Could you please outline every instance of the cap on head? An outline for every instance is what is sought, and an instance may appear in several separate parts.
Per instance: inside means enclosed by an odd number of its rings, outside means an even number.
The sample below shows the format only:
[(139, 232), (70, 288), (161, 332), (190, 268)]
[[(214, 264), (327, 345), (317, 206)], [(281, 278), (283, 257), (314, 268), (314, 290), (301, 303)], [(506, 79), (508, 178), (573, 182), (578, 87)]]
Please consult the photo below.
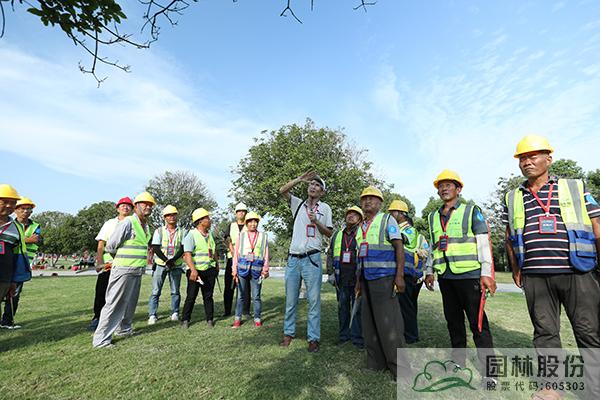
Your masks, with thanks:
[(156, 202), (154, 198), (150, 193), (146, 192), (142, 192), (136, 196), (134, 200), (134, 204), (136, 204), (140, 202), (145, 202), (153, 204), (151, 205), (156, 205)]
[(321, 186), (324, 191), (326, 191), (326, 184), (324, 180), (318, 175), (314, 175), (316, 176), (311, 180), (314, 180), (318, 182)]
[(399, 211), (408, 213), (409, 209), (407, 203), (402, 200), (398, 199), (394, 199), (390, 204), (388, 208), (388, 211)]
[(194, 223), (199, 220), (207, 216), (209, 216), (209, 212), (206, 209), (202, 208), (198, 208), (194, 210), (192, 214), (192, 223)]
[(178, 212), (177, 208), (171, 205), (168, 205), (163, 209), (162, 214), (164, 216), (171, 214), (178, 214)]
[(32, 207), (33, 208), (37, 207), (36, 206), (31, 199), (30, 199), (26, 197), (21, 197), (20, 200), (17, 201), (15, 208), (17, 208), (21, 206), (28, 205)]
[(526, 135), (517, 145), (515, 153), (513, 158), (518, 158), (522, 155), (526, 153), (538, 151), (546, 151), (552, 153), (554, 150), (547, 139), (539, 135), (532, 134), (530, 135)]
[(352, 206), (348, 208), (347, 209), (345, 215), (346, 215), (350, 212), (355, 212), (361, 216), (361, 219), (364, 219), (364, 214), (361, 208), (357, 206)]
[(258, 222), (260, 221), (261, 217), (255, 212), (249, 212), (245, 217), (245, 221), (246, 225), (250, 220), (255, 220)]
[(132, 200), (128, 197), (123, 197), (117, 202), (116, 206), (117, 208), (122, 204), (128, 204), (132, 206), (133, 206), (133, 204)]
[(383, 195), (383, 193), (377, 188), (373, 186), (369, 186), (364, 189), (363, 190), (360, 196), (361, 199), (366, 196), (374, 196), (379, 198), (383, 201), (384, 200)]
[(7, 199), (13, 199), (18, 201), (21, 197), (18, 194), (15, 188), (8, 184), (0, 184), (0, 198)]
[(440, 173), (434, 181), (433, 184), (436, 189), (437, 189), (440, 182), (446, 180), (450, 180), (456, 182), (461, 188), (464, 187), (464, 184), (460, 177), (456, 172), (449, 170), (445, 169)]
[(248, 209), (246, 205), (243, 203), (241, 202), (237, 204), (235, 208), (235, 212), (242, 211), (248, 211)]

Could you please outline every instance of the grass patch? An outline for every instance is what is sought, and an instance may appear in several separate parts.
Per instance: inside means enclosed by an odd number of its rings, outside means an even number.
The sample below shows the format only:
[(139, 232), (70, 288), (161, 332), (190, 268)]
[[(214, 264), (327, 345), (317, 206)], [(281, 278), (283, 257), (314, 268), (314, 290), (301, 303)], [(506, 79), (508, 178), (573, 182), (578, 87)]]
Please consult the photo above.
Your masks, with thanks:
[[(117, 341), (114, 349), (94, 350), (91, 346), (91, 334), (85, 330), (91, 316), (95, 277), (35, 278), (26, 284), (16, 320), (24, 329), (14, 331), (0, 330), (0, 381), (2, 385), (2, 398), (28, 399), (144, 399), (187, 398), (231, 399), (396, 399), (396, 388), (387, 374), (362, 371), (367, 355), (349, 344), (337, 345), (337, 307), (333, 287), (323, 284), (322, 303), (322, 345), (320, 353), (311, 354), (306, 351), (306, 303), (301, 301), (296, 338), (288, 350), (277, 346), (282, 334), (284, 303), (283, 280), (268, 279), (263, 286), (263, 307), (264, 327), (257, 329), (247, 322), (238, 330), (230, 329), (232, 319), (218, 320), (215, 329), (209, 330), (203, 321), (203, 306), (196, 304), (190, 330), (182, 331), (178, 324), (168, 320), (168, 285), (164, 288), (159, 311), (159, 323), (147, 326), (147, 301), (151, 287), (151, 279), (145, 275), (134, 325), (139, 335)], [(487, 303), (496, 347), (531, 347), (532, 330), (523, 295), (499, 293)], [(439, 292), (431, 293), (424, 290), (420, 298), (420, 317), (421, 339), (417, 347), (449, 347), (449, 342)], [(563, 320), (563, 345), (576, 346), (567, 322)], [(222, 296), (216, 292), (215, 316), (222, 315)]]

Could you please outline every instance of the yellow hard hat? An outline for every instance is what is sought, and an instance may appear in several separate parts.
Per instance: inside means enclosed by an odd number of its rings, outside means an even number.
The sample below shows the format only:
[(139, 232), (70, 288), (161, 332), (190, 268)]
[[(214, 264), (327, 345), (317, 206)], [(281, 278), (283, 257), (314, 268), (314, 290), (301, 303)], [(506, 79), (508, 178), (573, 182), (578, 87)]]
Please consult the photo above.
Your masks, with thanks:
[(255, 220), (260, 221), (261, 217), (255, 212), (249, 212), (245, 217), (245, 223), (248, 223), (248, 221), (253, 220)]
[(345, 214), (347, 215), (350, 212), (354, 212), (358, 213), (361, 217), (363, 220), (364, 218), (364, 214), (361, 208), (357, 206), (352, 206), (348, 208), (347, 209)]
[(235, 208), (235, 212), (242, 211), (247, 211), (248, 209), (246, 205), (243, 203), (241, 202), (237, 204)]
[(536, 151), (547, 151), (551, 154), (554, 150), (549, 143), (547, 139), (541, 136), (532, 134), (531, 135), (527, 135), (517, 144), (516, 151), (513, 158), (519, 158), (523, 154)]
[(151, 205), (156, 205), (156, 202), (154, 198), (150, 193), (146, 192), (142, 192), (136, 196), (134, 200), (134, 204), (136, 204), (140, 202), (145, 202), (153, 204)]
[(409, 211), (407, 203), (399, 199), (397, 199), (392, 201), (388, 208), (388, 211), (397, 211), (408, 212)]
[(433, 184), (437, 190), (439, 182), (446, 180), (449, 180), (457, 182), (461, 187), (464, 187), (464, 184), (460, 177), (456, 172), (449, 170), (446, 169), (441, 172), (434, 181)]
[(17, 192), (11, 185), (7, 184), (0, 184), (0, 198), (20, 200), (21, 197), (19, 196)]
[(363, 190), (360, 196), (360, 198), (367, 196), (374, 196), (379, 198), (383, 201), (384, 200), (382, 192), (377, 188), (373, 186), (369, 186)]
[(36, 206), (32, 201), (32, 200), (26, 197), (21, 197), (20, 200), (18, 200), (16, 204), (16, 208), (17, 208), (24, 205), (29, 205), (33, 207), (31, 208), (35, 208)]
[(207, 216), (209, 216), (209, 212), (206, 209), (202, 208), (198, 208), (194, 210), (192, 214), (192, 223), (194, 223), (199, 220)]
[(164, 216), (171, 214), (178, 214), (178, 212), (177, 208), (171, 205), (168, 205), (163, 209), (162, 214)]

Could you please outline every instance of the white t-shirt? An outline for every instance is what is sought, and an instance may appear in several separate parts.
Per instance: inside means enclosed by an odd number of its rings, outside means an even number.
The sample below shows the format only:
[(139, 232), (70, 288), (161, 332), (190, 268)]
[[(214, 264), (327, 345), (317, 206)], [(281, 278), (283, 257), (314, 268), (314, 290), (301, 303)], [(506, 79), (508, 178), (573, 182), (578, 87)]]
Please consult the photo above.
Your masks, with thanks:
[(114, 218), (109, 220), (104, 223), (101, 229), (95, 239), (96, 241), (100, 241), (101, 240), (107, 242), (110, 236), (111, 236), (119, 222), (118, 216)]
[[(292, 195), (290, 203), (292, 217), (300, 207), (294, 223), (291, 243), (289, 252), (292, 254), (303, 254), (313, 250), (321, 250), (323, 246), (323, 236), (318, 229), (314, 229), (315, 233), (314, 237), (307, 237), (307, 226), (313, 223), (309, 220), (307, 200), (303, 200), (297, 197)], [(328, 228), (333, 228), (332, 217), (332, 212), (330, 206), (323, 202), (317, 201), (314, 211), (319, 222)]]

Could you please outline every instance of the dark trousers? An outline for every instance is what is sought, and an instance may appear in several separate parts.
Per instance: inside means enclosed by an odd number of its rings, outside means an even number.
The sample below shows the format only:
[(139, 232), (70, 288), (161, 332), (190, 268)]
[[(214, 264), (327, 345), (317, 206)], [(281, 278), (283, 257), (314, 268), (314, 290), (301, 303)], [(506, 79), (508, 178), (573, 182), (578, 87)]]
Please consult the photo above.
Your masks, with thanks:
[(398, 298), (404, 322), (404, 336), (406, 343), (410, 344), (419, 341), (418, 316), (418, 297), (422, 286), (422, 282), (417, 284), (416, 281), (418, 278), (406, 275), (405, 278), (405, 286), (406, 288), (404, 293), (399, 293)]
[[(230, 315), (232, 311), (233, 299), (236, 285), (233, 279), (232, 274), (232, 259), (228, 257), (225, 270), (224, 285), (223, 295), (224, 303), (224, 315)], [(244, 293), (243, 300), (243, 315), (247, 315), (250, 314), (250, 301), (251, 297), (250, 295), (251, 289)]]
[(396, 350), (405, 346), (403, 333), (404, 325), (398, 301), (395, 296), (393, 285), (395, 277), (391, 276), (369, 281), (362, 279), (361, 283), (362, 297), (362, 324), (364, 341), (367, 352), (367, 368), (374, 370), (390, 370), (394, 376), (408, 374), (410, 367), (407, 358)]
[(467, 343), (465, 323), (464, 320), (466, 315), (473, 338), (475, 344), (478, 350), (478, 356), (481, 363), (480, 368), (485, 366), (486, 355), (493, 354), (493, 341), (488, 322), (487, 316), (484, 312), (483, 318), (482, 331), (478, 332), (478, 319), (479, 307), (481, 296), (480, 283), (479, 279), (439, 279), (439, 284), (442, 297), (444, 314), (447, 324), (452, 348), (456, 349), (453, 353), (453, 361), (464, 367), (466, 363), (466, 347)]
[(14, 317), (17, 311), (19, 301), (22, 291), (24, 283), (21, 282), (16, 284), (16, 289), (14, 295), (11, 300), (7, 298), (5, 304), (4, 312), (1, 319), (1, 325), (14, 325)]
[[(360, 302), (362, 298), (355, 299), (355, 286), (341, 286), (336, 292), (338, 303), (339, 333), (339, 338), (341, 342), (351, 340), (353, 344), (360, 346), (364, 345), (364, 340), (362, 336), (362, 326), (360, 304), (357, 305), (357, 311), (353, 318), (352, 317), (352, 311), (356, 302)], [(350, 320), (352, 319), (352, 325), (350, 325)]]
[(600, 325), (599, 321), (600, 299), (600, 288), (597, 278), (597, 272), (545, 275), (523, 275), (523, 285), (529, 313), (534, 329), (533, 343), (537, 349), (546, 348), (553, 348), (557, 349), (562, 347), (560, 335), (560, 321), (561, 305), (563, 306), (572, 327), (577, 344), (584, 359), (586, 386), (586, 394), (591, 398), (600, 399), (600, 358), (598, 354), (600, 346)]
[(99, 319), (101, 311), (105, 304), (106, 293), (110, 276), (110, 270), (98, 274), (95, 288), (94, 309), (93, 307), (94, 315), (93, 319)]
[(187, 293), (183, 311), (182, 321), (190, 321), (194, 305), (199, 292), (201, 289), (206, 319), (207, 322), (214, 319), (214, 304), (213, 295), (217, 272), (216, 268), (211, 268), (205, 271), (198, 271), (198, 275), (203, 282), (202, 286), (199, 282), (193, 282), (189, 280), (190, 273), (189, 269), (186, 274), (187, 278)]

